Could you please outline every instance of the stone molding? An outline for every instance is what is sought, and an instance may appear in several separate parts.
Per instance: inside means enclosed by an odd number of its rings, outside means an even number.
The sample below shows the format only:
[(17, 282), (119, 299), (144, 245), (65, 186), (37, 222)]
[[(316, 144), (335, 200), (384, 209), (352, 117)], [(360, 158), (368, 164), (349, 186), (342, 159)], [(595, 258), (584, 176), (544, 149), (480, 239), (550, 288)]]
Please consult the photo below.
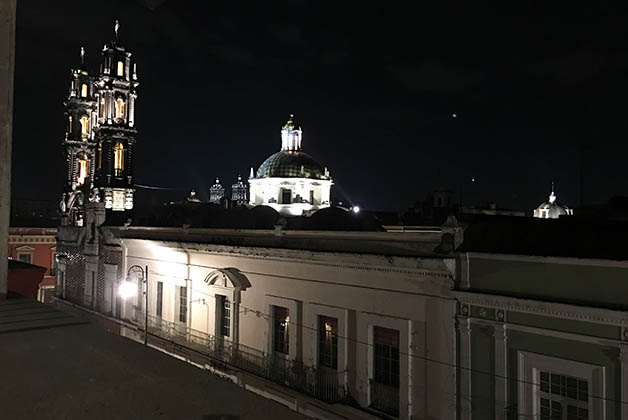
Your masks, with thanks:
[(598, 308), (551, 302), (544, 302), (536, 300), (516, 298), (504, 296), (483, 294), (470, 292), (454, 291), (453, 294), (459, 300), (461, 304), (488, 307), (500, 310), (513, 311), (569, 319), (622, 326), (628, 326), (628, 312), (622, 311)]

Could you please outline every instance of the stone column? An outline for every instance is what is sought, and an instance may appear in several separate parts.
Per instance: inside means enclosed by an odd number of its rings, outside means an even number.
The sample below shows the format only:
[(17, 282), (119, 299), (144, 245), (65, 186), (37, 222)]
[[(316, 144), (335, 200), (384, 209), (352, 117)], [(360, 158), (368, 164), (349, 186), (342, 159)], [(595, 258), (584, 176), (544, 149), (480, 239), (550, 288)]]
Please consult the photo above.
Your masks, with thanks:
[(494, 363), (495, 373), (495, 420), (505, 420), (507, 417), (507, 408), (508, 404), (507, 399), (507, 389), (508, 385), (507, 376), (507, 343), (506, 324), (502, 323), (494, 325), (494, 335), (495, 357)]
[(472, 408), (471, 395), (472, 391), (471, 386), (471, 320), (468, 318), (459, 318), (460, 356), (460, 420), (472, 420)]
[(11, 161), (13, 98), (13, 84), (15, 32), (16, 0), (0, 0), (0, 299), (6, 298), (7, 291), (8, 259), (8, 229), (10, 220), (11, 178)]

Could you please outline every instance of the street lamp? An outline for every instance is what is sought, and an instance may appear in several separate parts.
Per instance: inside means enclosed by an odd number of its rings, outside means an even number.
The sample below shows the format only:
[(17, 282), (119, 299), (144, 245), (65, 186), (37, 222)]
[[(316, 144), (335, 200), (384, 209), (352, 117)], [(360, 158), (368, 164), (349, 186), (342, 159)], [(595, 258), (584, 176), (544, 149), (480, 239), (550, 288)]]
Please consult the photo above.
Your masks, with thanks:
[(145, 330), (144, 339), (144, 344), (147, 345), (148, 335), (148, 266), (146, 266), (144, 270), (140, 265), (133, 265), (128, 269), (125, 281), (120, 284), (118, 292), (121, 297), (126, 300), (126, 299), (137, 295), (137, 284), (131, 280), (131, 273), (137, 273), (138, 275), (137, 279), (141, 280), (144, 287), (143, 293), (145, 298), (144, 323)]

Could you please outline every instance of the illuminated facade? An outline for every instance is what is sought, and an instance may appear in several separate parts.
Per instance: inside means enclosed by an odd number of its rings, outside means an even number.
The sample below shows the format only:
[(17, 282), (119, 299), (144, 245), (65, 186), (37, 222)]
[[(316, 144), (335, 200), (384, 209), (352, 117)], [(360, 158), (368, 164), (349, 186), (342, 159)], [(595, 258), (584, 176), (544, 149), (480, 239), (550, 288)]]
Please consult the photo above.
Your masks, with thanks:
[(231, 191), (231, 200), (239, 204), (245, 204), (248, 202), (247, 197), (247, 193), (248, 191), (247, 186), (242, 180), (241, 176), (238, 175), (236, 183), (232, 184)]
[(262, 205), (273, 207), (282, 215), (295, 216), (303, 215), (316, 210), (330, 206), (330, 191), (333, 184), (329, 171), (301, 150), (302, 138), (302, 129), (295, 124), (292, 114), (289, 120), (282, 128), (281, 133), (282, 145), (280, 151), (272, 155), (262, 163), (255, 176), (251, 175), (249, 180), (250, 204), (255, 206)]
[(552, 190), (548, 201), (543, 203), (537, 207), (534, 211), (533, 215), (535, 218), (552, 219), (556, 219), (564, 215), (566, 216), (573, 215), (573, 209), (561, 204), (556, 201), (556, 196), (554, 192), (554, 186), (552, 182)]
[(132, 210), (133, 206), (134, 190), (133, 167), (133, 150), (137, 133), (134, 118), (136, 91), (138, 85), (136, 69), (131, 60), (131, 54), (118, 41), (118, 32), (119, 26), (116, 21), (114, 41), (104, 46), (102, 53), (103, 60), (98, 75), (90, 75), (84, 64), (84, 50), (81, 48), (81, 67), (72, 71), (72, 79), (68, 97), (65, 102), (67, 123), (66, 135), (63, 144), (66, 156), (66, 173), (64, 185), (64, 192), (60, 205), (64, 224), (83, 226), (83, 206), (85, 202), (104, 202), (105, 208), (114, 211)]
[(219, 178), (217, 178), (216, 177), (215, 184), (210, 187), (210, 200), (208, 200), (212, 203), (219, 204), (221, 199), (225, 196), (225, 191), (224, 187), (220, 184)]

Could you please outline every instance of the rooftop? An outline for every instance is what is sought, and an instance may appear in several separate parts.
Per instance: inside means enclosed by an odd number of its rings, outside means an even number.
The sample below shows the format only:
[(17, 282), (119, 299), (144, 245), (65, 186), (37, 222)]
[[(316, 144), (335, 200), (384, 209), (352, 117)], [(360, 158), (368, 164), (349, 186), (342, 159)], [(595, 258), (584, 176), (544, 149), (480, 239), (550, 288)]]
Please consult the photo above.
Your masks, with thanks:
[(0, 404), (3, 418), (10, 419), (197, 419), (201, 420), (288, 419), (307, 418), (279, 404), (247, 391), (230, 382), (156, 350), (105, 331), (80, 319), (43, 304), (22, 297), (0, 301), (0, 338), (5, 345), (0, 346), (0, 370), (9, 381), (0, 381)]

